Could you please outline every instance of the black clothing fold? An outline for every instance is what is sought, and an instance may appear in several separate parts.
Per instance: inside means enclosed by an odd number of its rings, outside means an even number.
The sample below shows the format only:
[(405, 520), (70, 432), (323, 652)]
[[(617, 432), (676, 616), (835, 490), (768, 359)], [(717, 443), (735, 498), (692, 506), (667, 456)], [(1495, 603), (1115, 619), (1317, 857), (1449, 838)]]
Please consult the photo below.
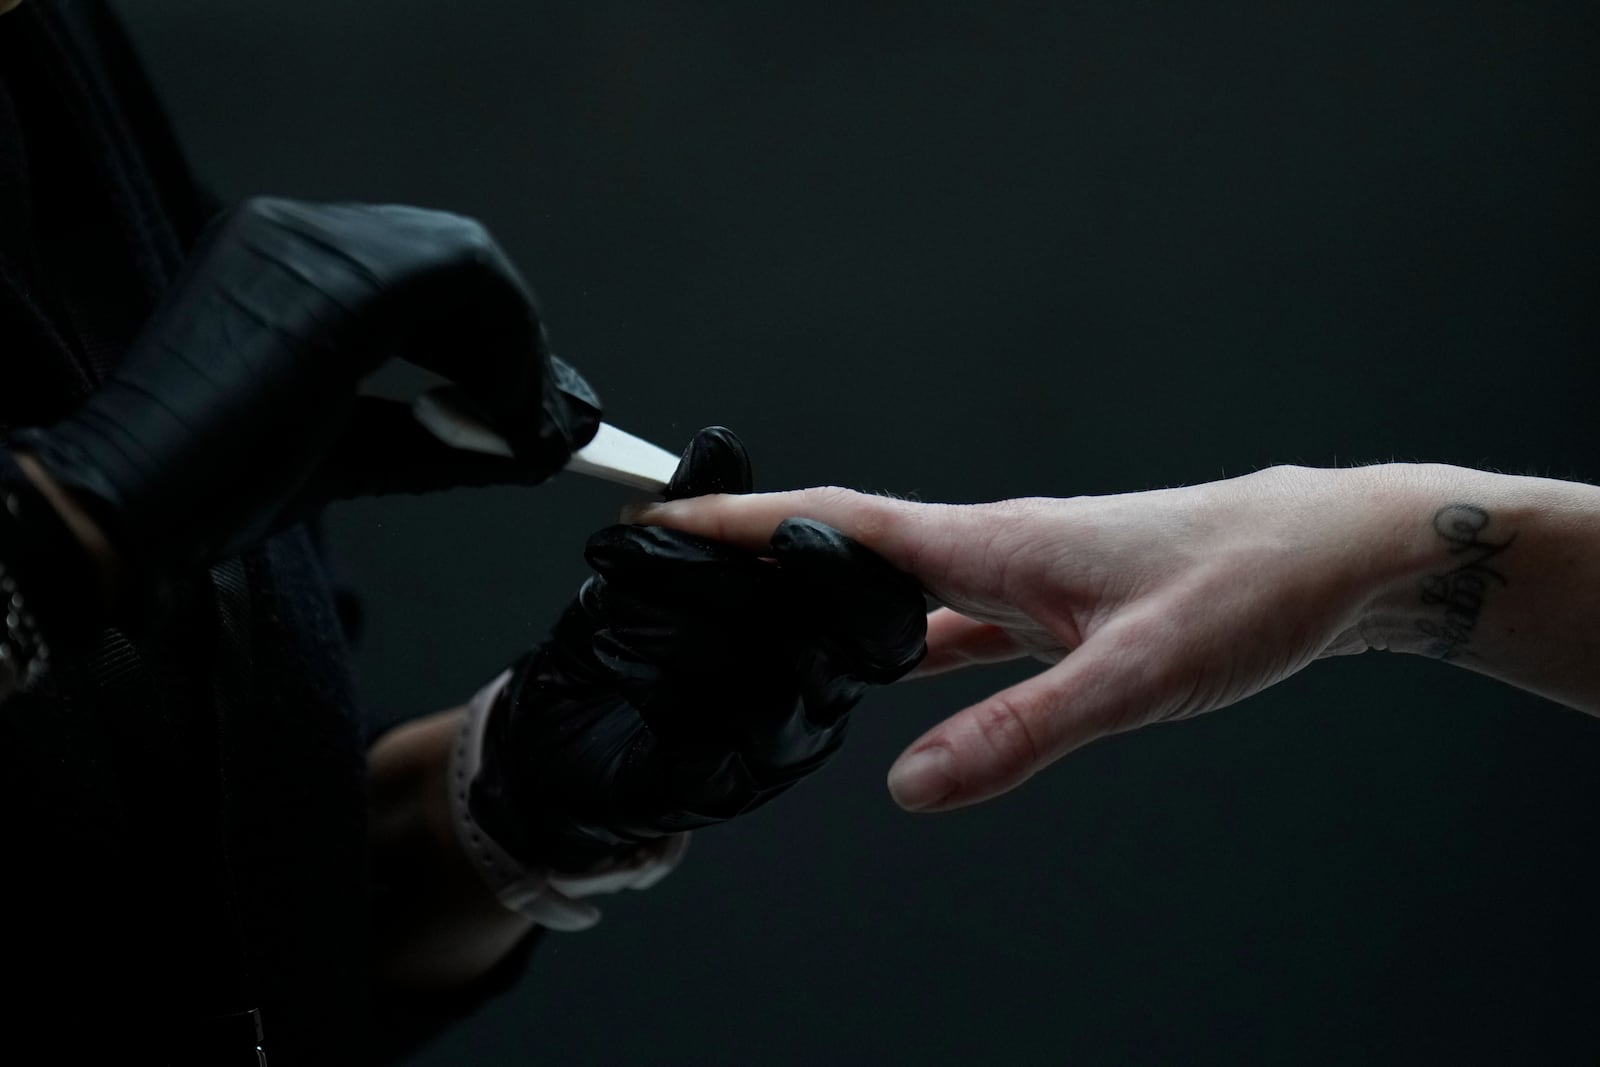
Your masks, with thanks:
[[(61, 1056), (113, 1047), (136, 1063), (176, 1046), (200, 1017), (258, 1007), (273, 1064), (368, 1062), (376, 1045), (367, 946), (370, 890), (364, 769), (365, 729), (359, 717), (338, 601), (313, 533), (298, 527), (178, 588), (121, 631), (106, 631), (91, 650), (58, 656), (44, 687), (0, 706), (0, 819), (11, 847), (0, 907), (13, 925), (6, 946), (8, 972), (23, 983), (1, 1012), (15, 1048), (35, 1037)], [(100, 0), (33, 0), (0, 20), (0, 427), (45, 424), (73, 407), (126, 349), (214, 206), (195, 183), (121, 29)]]

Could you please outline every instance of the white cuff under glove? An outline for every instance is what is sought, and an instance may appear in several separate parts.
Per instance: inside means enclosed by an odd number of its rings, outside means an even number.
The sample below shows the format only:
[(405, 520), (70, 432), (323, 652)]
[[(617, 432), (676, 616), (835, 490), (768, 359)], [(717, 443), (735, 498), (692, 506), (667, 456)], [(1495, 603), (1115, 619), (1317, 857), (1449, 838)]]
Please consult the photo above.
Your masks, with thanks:
[(496, 897), (508, 909), (526, 915), (548, 929), (566, 931), (588, 929), (601, 919), (600, 909), (583, 898), (630, 889), (648, 889), (676, 868), (688, 845), (689, 833), (676, 834), (645, 843), (623, 856), (586, 871), (576, 873), (527, 868), (510, 855), (475, 823), (468, 806), (469, 789), (480, 767), (485, 723), (497, 696), (511, 677), (508, 669), (479, 691), (469, 704), (450, 759), (450, 806), (456, 839)]

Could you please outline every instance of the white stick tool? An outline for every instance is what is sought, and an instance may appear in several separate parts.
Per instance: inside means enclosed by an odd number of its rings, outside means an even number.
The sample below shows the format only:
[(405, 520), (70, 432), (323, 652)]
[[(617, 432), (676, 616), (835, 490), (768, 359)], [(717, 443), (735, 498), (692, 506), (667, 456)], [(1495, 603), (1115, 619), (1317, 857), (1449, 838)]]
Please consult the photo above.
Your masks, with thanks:
[[(660, 493), (669, 482), (679, 463), (679, 457), (652, 443), (602, 422), (592, 441), (573, 455), (566, 466), (566, 470), (653, 493)], [(413, 402), (413, 413), (420, 423), (442, 442), (458, 449), (505, 457), (514, 456), (508, 443), (480, 420), (451, 401), (449, 396), (426, 391)]]

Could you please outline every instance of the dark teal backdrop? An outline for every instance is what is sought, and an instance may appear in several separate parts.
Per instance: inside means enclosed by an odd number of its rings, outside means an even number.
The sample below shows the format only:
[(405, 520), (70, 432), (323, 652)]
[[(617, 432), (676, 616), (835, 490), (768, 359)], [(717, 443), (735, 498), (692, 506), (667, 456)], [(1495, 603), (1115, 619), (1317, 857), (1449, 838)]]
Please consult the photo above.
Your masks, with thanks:
[[(122, 4), (200, 168), (222, 192), (416, 202), (475, 214), (490, 224), (540, 291), (554, 343), (602, 389), (613, 421), (676, 449), (698, 425), (723, 422), (745, 435), (767, 488), (830, 482), (951, 501), (1134, 490), (1216, 478), (1274, 464), (1426, 459), (1585, 479), (1600, 477), (1594, 413), (1600, 234), (1600, 35), (1593, 3), (823, 3), (166, 0)], [(684, 869), (654, 891), (615, 902), (594, 932), (551, 936), (523, 984), (415, 1064), (1590, 1063), (1600, 1054), (1600, 924), (1594, 855), (1600, 839), (1600, 723), (1449, 667), (1376, 654), (1323, 665), (1234, 710), (1093, 745), (1006, 799), (958, 815), (913, 819), (890, 805), (881, 778), (899, 746), (1015, 671), (905, 685), (862, 707), (848, 751), (828, 771), (756, 817), (700, 836)], [(373, 620), (360, 663), (374, 703), (399, 716), (457, 703), (540, 632), (582, 577), (581, 542), (623, 500), (619, 490), (563, 480), (544, 488), (348, 506), (332, 515), (335, 538), (367, 592)]]

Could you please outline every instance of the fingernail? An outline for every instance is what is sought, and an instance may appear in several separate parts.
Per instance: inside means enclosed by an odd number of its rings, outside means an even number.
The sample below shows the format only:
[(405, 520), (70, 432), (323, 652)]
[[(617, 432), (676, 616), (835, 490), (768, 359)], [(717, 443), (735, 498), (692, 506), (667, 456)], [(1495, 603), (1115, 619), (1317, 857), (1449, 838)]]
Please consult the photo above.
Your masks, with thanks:
[(654, 502), (647, 502), (625, 505), (620, 509), (620, 521), (629, 524), (640, 524), (648, 522), (651, 516), (660, 509), (661, 504)]
[(896, 803), (907, 811), (925, 811), (940, 805), (956, 791), (957, 786), (952, 755), (946, 747), (935, 745), (915, 751), (903, 757), (892, 766), (888, 778), (888, 787)]

